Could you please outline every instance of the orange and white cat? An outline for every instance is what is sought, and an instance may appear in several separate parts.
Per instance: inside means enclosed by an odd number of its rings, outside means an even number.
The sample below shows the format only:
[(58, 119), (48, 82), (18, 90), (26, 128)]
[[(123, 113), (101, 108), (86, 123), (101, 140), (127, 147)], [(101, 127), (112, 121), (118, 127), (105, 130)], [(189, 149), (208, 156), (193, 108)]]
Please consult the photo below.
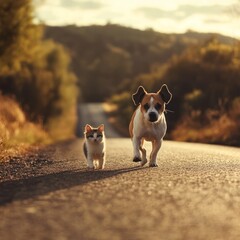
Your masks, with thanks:
[(104, 169), (105, 165), (106, 153), (106, 146), (104, 129), (104, 125), (102, 124), (96, 128), (93, 127), (88, 124), (85, 127), (85, 133), (84, 131), (85, 141), (83, 147), (84, 153), (87, 160), (87, 167), (90, 169)]

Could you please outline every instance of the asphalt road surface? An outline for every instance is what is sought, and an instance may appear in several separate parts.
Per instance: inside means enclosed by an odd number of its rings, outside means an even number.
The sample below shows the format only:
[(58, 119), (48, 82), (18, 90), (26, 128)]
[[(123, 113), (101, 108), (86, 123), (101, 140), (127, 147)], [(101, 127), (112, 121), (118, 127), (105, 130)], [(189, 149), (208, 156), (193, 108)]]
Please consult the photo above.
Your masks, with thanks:
[(110, 138), (117, 138), (122, 136), (117, 132), (116, 131), (109, 122), (103, 108), (103, 104), (101, 103), (87, 103), (79, 106), (78, 109), (79, 123), (77, 129), (77, 134), (79, 137), (83, 137), (84, 128), (86, 124), (90, 124), (91, 126), (96, 127), (103, 123), (105, 126), (105, 135)]
[[(87, 171), (82, 149), (82, 139), (77, 139), (54, 145), (40, 151), (41, 156), (45, 157), (48, 162), (39, 167), (35, 166), (34, 173), (21, 177), (7, 178), (0, 183), (0, 240), (53, 239), (63, 240), (68, 239), (93, 240), (150, 239), (171, 240), (175, 239), (190, 240), (233, 240), (240, 239), (240, 149), (221, 146), (164, 141), (162, 148), (158, 156), (159, 168), (138, 167), (138, 163), (132, 162), (132, 147), (130, 139), (118, 138), (107, 138), (107, 158), (105, 170)], [(151, 146), (147, 145), (148, 154)]]

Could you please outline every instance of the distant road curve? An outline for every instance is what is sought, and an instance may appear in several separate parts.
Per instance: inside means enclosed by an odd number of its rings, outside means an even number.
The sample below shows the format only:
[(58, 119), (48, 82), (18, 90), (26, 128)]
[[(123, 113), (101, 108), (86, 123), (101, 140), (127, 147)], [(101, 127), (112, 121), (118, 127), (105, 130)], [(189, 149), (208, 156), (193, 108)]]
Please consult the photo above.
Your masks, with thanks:
[(99, 126), (100, 124), (104, 124), (105, 126), (105, 134), (107, 138), (118, 138), (122, 136), (116, 131), (108, 120), (103, 108), (103, 103), (83, 103), (78, 106), (78, 117), (77, 136), (79, 137), (83, 137), (84, 125), (89, 124), (95, 127)]

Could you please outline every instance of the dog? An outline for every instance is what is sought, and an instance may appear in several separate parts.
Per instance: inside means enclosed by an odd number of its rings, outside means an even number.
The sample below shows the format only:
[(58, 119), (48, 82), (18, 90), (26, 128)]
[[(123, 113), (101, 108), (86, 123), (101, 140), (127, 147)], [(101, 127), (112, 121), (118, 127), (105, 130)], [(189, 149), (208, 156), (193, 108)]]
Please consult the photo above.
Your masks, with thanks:
[[(166, 133), (167, 125), (164, 113), (165, 109), (165, 105), (171, 101), (172, 95), (169, 90), (167, 85), (163, 84), (161, 88), (158, 92), (154, 93), (149, 93), (141, 86), (139, 86), (136, 92), (132, 95), (132, 99), (137, 108), (133, 114), (129, 126), (129, 131), (132, 141), (133, 145), (134, 155), (133, 162), (141, 162), (141, 166), (144, 166), (147, 162), (146, 153), (146, 149), (143, 148), (144, 140), (152, 142), (152, 151), (150, 155), (149, 167), (158, 167), (157, 162), (157, 154), (161, 147), (163, 139)], [(142, 154), (141, 157), (140, 150)]]

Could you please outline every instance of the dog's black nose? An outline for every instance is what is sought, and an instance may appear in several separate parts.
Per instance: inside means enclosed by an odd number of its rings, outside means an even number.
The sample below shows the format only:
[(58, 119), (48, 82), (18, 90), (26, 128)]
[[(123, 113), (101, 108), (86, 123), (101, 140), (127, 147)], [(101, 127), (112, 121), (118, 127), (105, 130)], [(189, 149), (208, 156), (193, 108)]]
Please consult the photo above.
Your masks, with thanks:
[(152, 122), (158, 121), (157, 120), (157, 114), (154, 112), (150, 112), (149, 115), (149, 121)]

